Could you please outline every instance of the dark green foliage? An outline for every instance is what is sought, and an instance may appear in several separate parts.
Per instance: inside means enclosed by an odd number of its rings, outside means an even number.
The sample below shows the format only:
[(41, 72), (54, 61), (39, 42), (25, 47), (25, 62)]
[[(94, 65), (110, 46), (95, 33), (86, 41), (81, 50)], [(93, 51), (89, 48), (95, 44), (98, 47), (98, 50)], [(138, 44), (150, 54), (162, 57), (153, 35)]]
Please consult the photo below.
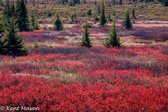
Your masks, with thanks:
[(121, 6), (122, 4), (122, 0), (120, 0), (119, 3)]
[(168, 0), (164, 0), (163, 3), (163, 4), (166, 8), (168, 5)]
[(101, 12), (100, 21), (100, 25), (103, 26), (105, 25), (107, 21), (105, 15), (105, 11), (104, 0), (102, 0), (101, 7)]
[(3, 34), (3, 26), (1, 18), (0, 19), (0, 54), (4, 54), (5, 53), (4, 48), (4, 39), (2, 38)]
[(94, 4), (97, 5), (97, 1), (95, 1)]
[(69, 6), (75, 6), (75, 4), (74, 0), (69, 0), (69, 4), (68, 2)]
[(51, 17), (52, 15), (53, 14), (49, 11), (48, 13), (48, 17)]
[(115, 1), (116, 0), (112, 0), (114, 6), (116, 4)]
[(135, 12), (134, 8), (133, 10), (132, 8), (132, 18), (135, 19), (136, 19)]
[(18, 25), (16, 23), (15, 19), (12, 17), (6, 25), (5, 31), (7, 35), (5, 38), (4, 43), (5, 49), (5, 53), (12, 56), (19, 56), (28, 55), (28, 49), (26, 48), (24, 48), (23, 38), (22, 35), (18, 35), (17, 32), (18, 30), (19, 32)]
[(79, 46), (83, 46), (91, 48), (90, 47), (92, 46), (91, 41), (91, 39), (89, 37), (88, 27), (88, 23), (86, 21), (86, 24), (84, 26), (84, 33), (82, 38), (82, 42), (79, 43)]
[(4, 5), (2, 0), (0, 0), (0, 6), (3, 7)]
[(115, 46), (120, 47), (121, 46), (120, 37), (119, 39), (119, 34), (117, 34), (117, 29), (115, 23), (115, 19), (114, 22), (112, 29), (111, 28), (109, 36), (106, 37), (106, 41), (102, 44), (106, 47), (117, 47)]
[(36, 48), (39, 48), (39, 46), (37, 42), (37, 38), (34, 42), (34, 46), (32, 47)]
[(114, 17), (116, 15), (114, 10), (113, 15)]
[(84, 0), (83, 3), (86, 4), (86, 0)]
[(0, 39), (2, 36), (2, 34), (4, 30), (3, 31), (3, 27), (2, 18), (0, 16)]
[(77, 20), (76, 11), (73, 15), (72, 13), (71, 20), (71, 21), (77, 23), (78, 21)]
[(31, 21), (33, 29), (38, 30), (41, 28), (39, 27), (37, 19), (35, 17), (34, 12), (31, 16)]
[(36, 4), (35, 0), (32, 1), (33, 3), (34, 8)]
[(95, 21), (99, 21), (98, 14), (96, 12), (93, 16), (93, 17)]
[(26, 5), (24, 1), (25, 0), (18, 0), (17, 2), (16, 11), (17, 21), (19, 28), (20, 31), (29, 31), (30, 29), (30, 25), (28, 17), (28, 13)]
[(60, 19), (59, 13), (57, 13), (57, 17), (54, 22), (54, 29), (58, 31), (63, 30), (63, 24), (61, 20)]
[(143, 4), (142, 3), (141, 8), (144, 8)]
[(123, 21), (122, 25), (125, 26), (126, 29), (131, 29), (132, 27), (131, 19), (130, 19), (129, 15), (129, 11), (127, 9), (124, 20)]
[(111, 16), (110, 12), (109, 14), (108, 12), (107, 17), (108, 21), (112, 21)]
[(6, 50), (4, 45), (5, 43), (4, 37), (3, 39), (1, 36), (0, 41), (0, 56), (2, 54), (6, 54)]
[(100, 5), (98, 5), (97, 8), (98, 14), (102, 13), (101, 12)]
[(87, 12), (87, 15), (92, 15), (92, 10), (90, 8)]
[(111, 7), (111, 1), (109, 0), (108, 2), (108, 6)]
[(80, 0), (69, 0), (69, 6), (75, 6), (75, 4), (80, 4)]
[(26, 5), (27, 4), (27, 0), (25, 0)]
[(12, 6), (9, 2), (9, 0), (7, 0), (5, 5), (4, 8), (3, 12), (3, 16), (5, 20), (8, 19), (13, 16), (15, 12), (14, 5), (13, 3)]

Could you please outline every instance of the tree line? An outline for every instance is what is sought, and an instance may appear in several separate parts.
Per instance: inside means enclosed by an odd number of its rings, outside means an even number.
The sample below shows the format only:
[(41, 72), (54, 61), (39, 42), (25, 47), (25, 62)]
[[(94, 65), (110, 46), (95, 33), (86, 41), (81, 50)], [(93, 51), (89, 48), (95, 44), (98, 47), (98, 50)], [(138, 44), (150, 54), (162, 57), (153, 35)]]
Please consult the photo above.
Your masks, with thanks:
[[(20, 31), (31, 31), (37, 29), (39, 29), (38, 23), (33, 12), (31, 15), (31, 17), (28, 16), (28, 13), (25, 1), (23, 0), (17, 0), (16, 6), (13, 1), (13, 3), (9, 3), (9, 0), (7, 0), (7, 2), (5, 6), (4, 5), (3, 15), (4, 16), (0, 17), (0, 54), (15, 56), (19, 56), (28, 55), (29, 51), (28, 50), (25, 46), (22, 35), (18, 35), (17, 32)], [(103, 44), (105, 47), (109, 47), (113, 46), (113, 47), (117, 46), (120, 47), (121, 45), (119, 35), (117, 32), (116, 24), (114, 18), (113, 22), (113, 26), (111, 30), (110, 31), (109, 36), (108, 36)], [(91, 39), (89, 37), (89, 32), (88, 23), (86, 22), (87, 23), (83, 26), (84, 28), (84, 33), (82, 39), (82, 41), (78, 43), (79, 46), (92, 47)], [(107, 19), (105, 15), (105, 9), (104, 2), (103, 0), (101, 4), (100, 17), (100, 24), (103, 28), (106, 23), (107, 23)], [(63, 30), (63, 24), (60, 18), (59, 13), (57, 13), (56, 18), (54, 22), (54, 29), (58, 31)], [(126, 29), (130, 29), (132, 28), (132, 24), (129, 15), (129, 11), (127, 11), (125, 17), (125, 18), (122, 24), (124, 25)], [(3, 36), (5, 32), (5, 34), (7, 35)], [(76, 13), (75, 16), (76, 18)]]
[[(27, 48), (25, 48), (22, 35), (18, 35), (17, 32), (20, 31), (30, 31), (34, 30), (39, 29), (38, 23), (33, 12), (31, 15), (31, 17), (28, 16), (28, 13), (27, 8), (25, 2), (25, 0), (17, 0), (16, 5), (15, 4), (13, 0), (13, 3), (10, 3), (9, 0), (6, 0), (6, 4), (5, 4), (3, 12), (3, 16), (1, 17), (0, 18), (0, 54), (15, 56), (27, 55), (29, 52)], [(3, 36), (4, 32), (6, 34), (5, 37)]]

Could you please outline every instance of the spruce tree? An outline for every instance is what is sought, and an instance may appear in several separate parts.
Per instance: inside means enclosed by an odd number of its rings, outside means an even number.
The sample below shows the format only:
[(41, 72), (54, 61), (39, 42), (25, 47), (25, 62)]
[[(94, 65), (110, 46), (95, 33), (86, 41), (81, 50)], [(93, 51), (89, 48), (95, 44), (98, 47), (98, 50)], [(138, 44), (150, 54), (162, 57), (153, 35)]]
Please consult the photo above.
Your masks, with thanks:
[(108, 6), (111, 7), (111, 3), (110, 0), (108, 2)]
[(113, 2), (113, 5), (115, 5), (115, 0), (111, 1)]
[(134, 8), (133, 10), (132, 8), (132, 18), (135, 19), (136, 19), (135, 12)]
[(59, 13), (57, 13), (57, 17), (54, 22), (54, 29), (58, 31), (63, 30), (63, 24), (61, 20), (60, 19)]
[(24, 45), (22, 35), (18, 35), (17, 32), (19, 31), (18, 26), (16, 23), (16, 21), (13, 16), (6, 25), (5, 31), (7, 34), (7, 36), (5, 38), (5, 45), (4, 45), (6, 49), (6, 53), (12, 56), (19, 56), (28, 55), (28, 49), (23, 47), (25, 46)]
[(0, 38), (1, 38), (3, 34), (2, 34), (4, 30), (3, 29), (2, 17), (0, 17)]
[(126, 29), (131, 29), (132, 27), (132, 25), (131, 20), (129, 15), (129, 11), (127, 9), (124, 20), (123, 21), (122, 25), (125, 26)]
[(108, 21), (112, 21), (111, 16), (111, 14), (109, 12), (107, 15)]
[(28, 17), (28, 13), (26, 5), (24, 0), (18, 0), (17, 2), (16, 11), (17, 15), (16, 13), (17, 19), (17, 21), (19, 28), (20, 31), (29, 31), (30, 29), (30, 25)]
[(84, 0), (83, 3), (86, 4), (86, 0)]
[(76, 11), (73, 15), (72, 13), (71, 20), (71, 21), (77, 23), (78, 22), (76, 14)]
[(119, 34), (117, 34), (117, 29), (115, 23), (115, 19), (113, 25), (113, 26), (111, 30), (110, 29), (110, 33), (109, 36), (106, 37), (106, 41), (102, 44), (106, 47), (117, 47), (115, 46), (120, 47), (121, 46), (120, 37), (119, 39)]
[(88, 23), (86, 22), (87, 23), (83, 26), (84, 28), (84, 33), (82, 38), (82, 42), (79, 42), (79, 46), (81, 46), (90, 47), (88, 48), (92, 47), (91, 40), (89, 37), (88, 27)]
[(116, 15), (114, 10), (113, 15), (114, 17)]
[(163, 4), (166, 8), (168, 5), (168, 0), (164, 0), (163, 3)]
[(10, 11), (10, 7), (9, 0), (6, 0), (6, 4), (5, 4), (3, 12), (3, 16), (8, 17), (10, 14), (9, 15)]
[(122, 5), (122, 0), (120, 0), (119, 4)]
[(9, 0), (6, 0), (6, 3), (4, 7), (3, 14), (4, 23), (6, 23), (4, 22), (10, 18), (10, 17), (15, 16), (15, 11), (14, 0), (12, 5), (11, 3), (10, 5)]
[(35, 0), (33, 0), (33, 6), (34, 8), (36, 4)]
[(39, 46), (37, 40), (38, 39), (35, 39), (34, 44), (33, 48), (34, 47), (35, 48), (39, 48)]
[(3, 2), (4, 1), (0, 0), (0, 6), (3, 7)]
[(107, 21), (105, 15), (105, 11), (104, 0), (102, 0), (101, 7), (101, 12), (100, 21), (100, 25), (103, 26), (105, 25)]
[(39, 30), (40, 29), (36, 18), (33, 12), (31, 15), (31, 20), (32, 26), (34, 30)]
[(87, 15), (92, 15), (92, 10), (90, 8), (87, 12)]
[(25, 0), (26, 5), (27, 4), (27, 0)]
[(102, 13), (101, 12), (100, 5), (98, 5), (97, 8), (98, 14)]
[(4, 43), (4, 39), (2, 38), (3, 34), (3, 30), (4, 32), (3, 28), (2, 19), (0, 17), (0, 54), (5, 54)]

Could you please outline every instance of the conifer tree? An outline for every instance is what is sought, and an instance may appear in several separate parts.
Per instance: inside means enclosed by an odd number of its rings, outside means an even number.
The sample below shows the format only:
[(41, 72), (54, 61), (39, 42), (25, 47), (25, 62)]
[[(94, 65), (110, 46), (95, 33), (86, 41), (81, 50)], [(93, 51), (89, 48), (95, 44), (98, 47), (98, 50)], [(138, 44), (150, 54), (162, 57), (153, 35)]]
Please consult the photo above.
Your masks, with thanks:
[(37, 42), (37, 38), (34, 42), (34, 46), (32, 47), (36, 48), (39, 48), (39, 46)]
[(13, 16), (12, 18), (10, 18), (8, 23), (6, 25), (5, 31), (7, 34), (7, 36), (5, 38), (5, 45), (4, 45), (6, 49), (6, 53), (12, 56), (17, 56), (28, 55), (28, 49), (23, 47), (25, 46), (24, 45), (22, 35), (18, 35), (17, 32), (18, 31), (19, 31), (17, 23), (16, 25), (16, 21)]
[(108, 21), (112, 21), (111, 16), (111, 14), (109, 12), (107, 15)]
[(86, 4), (86, 0), (84, 0), (83, 3)]
[(27, 0), (25, 0), (26, 5), (27, 4)]
[(2, 17), (0, 17), (0, 39), (2, 36), (2, 34), (4, 30), (3, 29)]
[(35, 7), (36, 4), (35, 0), (33, 0), (33, 6)]
[(113, 16), (117, 15), (115, 13), (115, 11), (114, 9)]
[(5, 27), (6, 25), (6, 23), (10, 21), (8, 20), (12, 17), (16, 18), (15, 8), (14, 1), (15, 0), (13, 0), (13, 4), (9, 3), (9, 0), (6, 0), (6, 3), (4, 7), (2, 19), (3, 23), (3, 29), (4, 31), (5, 29), (4, 25)]
[(132, 8), (132, 18), (135, 19), (136, 19), (135, 12), (134, 8), (133, 10)]
[(115, 0), (113, 0), (113, 5), (115, 5)]
[(9, 0), (6, 0), (6, 3), (4, 7), (3, 14), (4, 17), (9, 18), (10, 14), (10, 7)]
[(72, 13), (71, 20), (71, 21), (77, 23), (78, 22), (76, 14), (76, 11), (73, 15)]
[(108, 2), (108, 6), (111, 7), (111, 3), (110, 0)]
[(92, 15), (92, 10), (90, 8), (87, 12), (87, 15)]
[(88, 48), (92, 47), (91, 40), (89, 37), (88, 27), (88, 23), (86, 22), (87, 23), (83, 26), (84, 28), (84, 33), (82, 38), (82, 42), (79, 43), (79, 47), (80, 46), (90, 47)]
[(122, 5), (122, 0), (120, 0), (119, 4)]
[(0, 6), (3, 7), (3, 2), (4, 1), (0, 0)]
[(98, 14), (102, 13), (101, 12), (100, 5), (97, 6)]
[(117, 29), (115, 23), (115, 19), (113, 25), (113, 26), (111, 30), (110, 29), (110, 33), (109, 36), (106, 37), (106, 41), (102, 44), (106, 47), (117, 47), (115, 46), (120, 47), (121, 46), (120, 37), (119, 39), (119, 34), (117, 34)]
[(163, 4), (166, 8), (168, 5), (168, 0), (164, 0), (163, 3)]
[(17, 21), (19, 28), (20, 31), (29, 31), (30, 29), (30, 25), (28, 17), (28, 13), (26, 5), (24, 0), (18, 0), (17, 2), (16, 11), (17, 15), (16, 13), (17, 19)]
[(5, 50), (4, 52), (4, 39), (2, 38), (3, 34), (3, 26), (1, 16), (0, 18), (0, 54), (4, 54)]
[(31, 16), (31, 21), (33, 29), (38, 30), (40, 29), (37, 21), (33, 12)]
[(59, 13), (57, 13), (57, 17), (54, 22), (54, 29), (58, 31), (63, 30), (63, 24), (61, 20), (60, 19)]
[(125, 26), (126, 29), (131, 29), (132, 27), (132, 25), (131, 20), (129, 15), (129, 11), (127, 9), (124, 20), (123, 21), (122, 25)]
[(105, 11), (104, 0), (102, 0), (101, 7), (101, 12), (100, 21), (100, 25), (103, 26), (105, 25), (107, 21), (105, 15)]

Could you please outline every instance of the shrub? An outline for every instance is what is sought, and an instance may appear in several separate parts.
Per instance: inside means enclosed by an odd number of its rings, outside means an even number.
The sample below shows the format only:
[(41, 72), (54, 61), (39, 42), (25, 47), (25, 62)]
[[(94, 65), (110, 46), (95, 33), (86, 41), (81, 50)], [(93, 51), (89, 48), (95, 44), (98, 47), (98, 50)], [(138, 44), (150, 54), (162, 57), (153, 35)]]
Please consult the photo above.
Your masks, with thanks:
[(13, 18), (14, 17), (10, 18), (8, 23), (6, 23), (5, 33), (6, 31), (7, 35), (7, 37), (6, 35), (4, 42), (5, 40), (5, 44), (6, 54), (8, 54), (14, 56), (28, 55), (28, 53), (29, 53), (27, 48), (24, 48), (23, 38), (22, 35), (18, 35), (17, 32), (19, 31), (18, 26), (16, 23), (15, 19)]
[(63, 24), (61, 20), (60, 19), (59, 13), (57, 13), (57, 18), (54, 22), (54, 29), (58, 31), (63, 30)]
[(39, 48), (39, 46), (37, 42), (37, 38), (34, 43), (34, 47), (33, 45), (34, 48)]
[(86, 24), (84, 26), (84, 33), (82, 38), (82, 42), (79, 43), (79, 46), (91, 47), (92, 46), (91, 41), (89, 37), (88, 27), (88, 23), (86, 21)]
[(114, 22), (112, 30), (111, 28), (110, 34), (106, 39), (106, 41), (102, 44), (106, 47), (110, 47), (111, 46), (116, 47), (114, 46), (120, 47), (121, 46), (120, 37), (119, 39), (119, 34), (117, 34), (117, 29), (115, 25), (115, 19)]
[(132, 27), (132, 25), (131, 20), (129, 15), (129, 11), (127, 9), (124, 20), (123, 21), (122, 25), (125, 26), (126, 29), (131, 29)]
[(87, 15), (92, 15), (92, 10), (90, 8), (87, 12)]

